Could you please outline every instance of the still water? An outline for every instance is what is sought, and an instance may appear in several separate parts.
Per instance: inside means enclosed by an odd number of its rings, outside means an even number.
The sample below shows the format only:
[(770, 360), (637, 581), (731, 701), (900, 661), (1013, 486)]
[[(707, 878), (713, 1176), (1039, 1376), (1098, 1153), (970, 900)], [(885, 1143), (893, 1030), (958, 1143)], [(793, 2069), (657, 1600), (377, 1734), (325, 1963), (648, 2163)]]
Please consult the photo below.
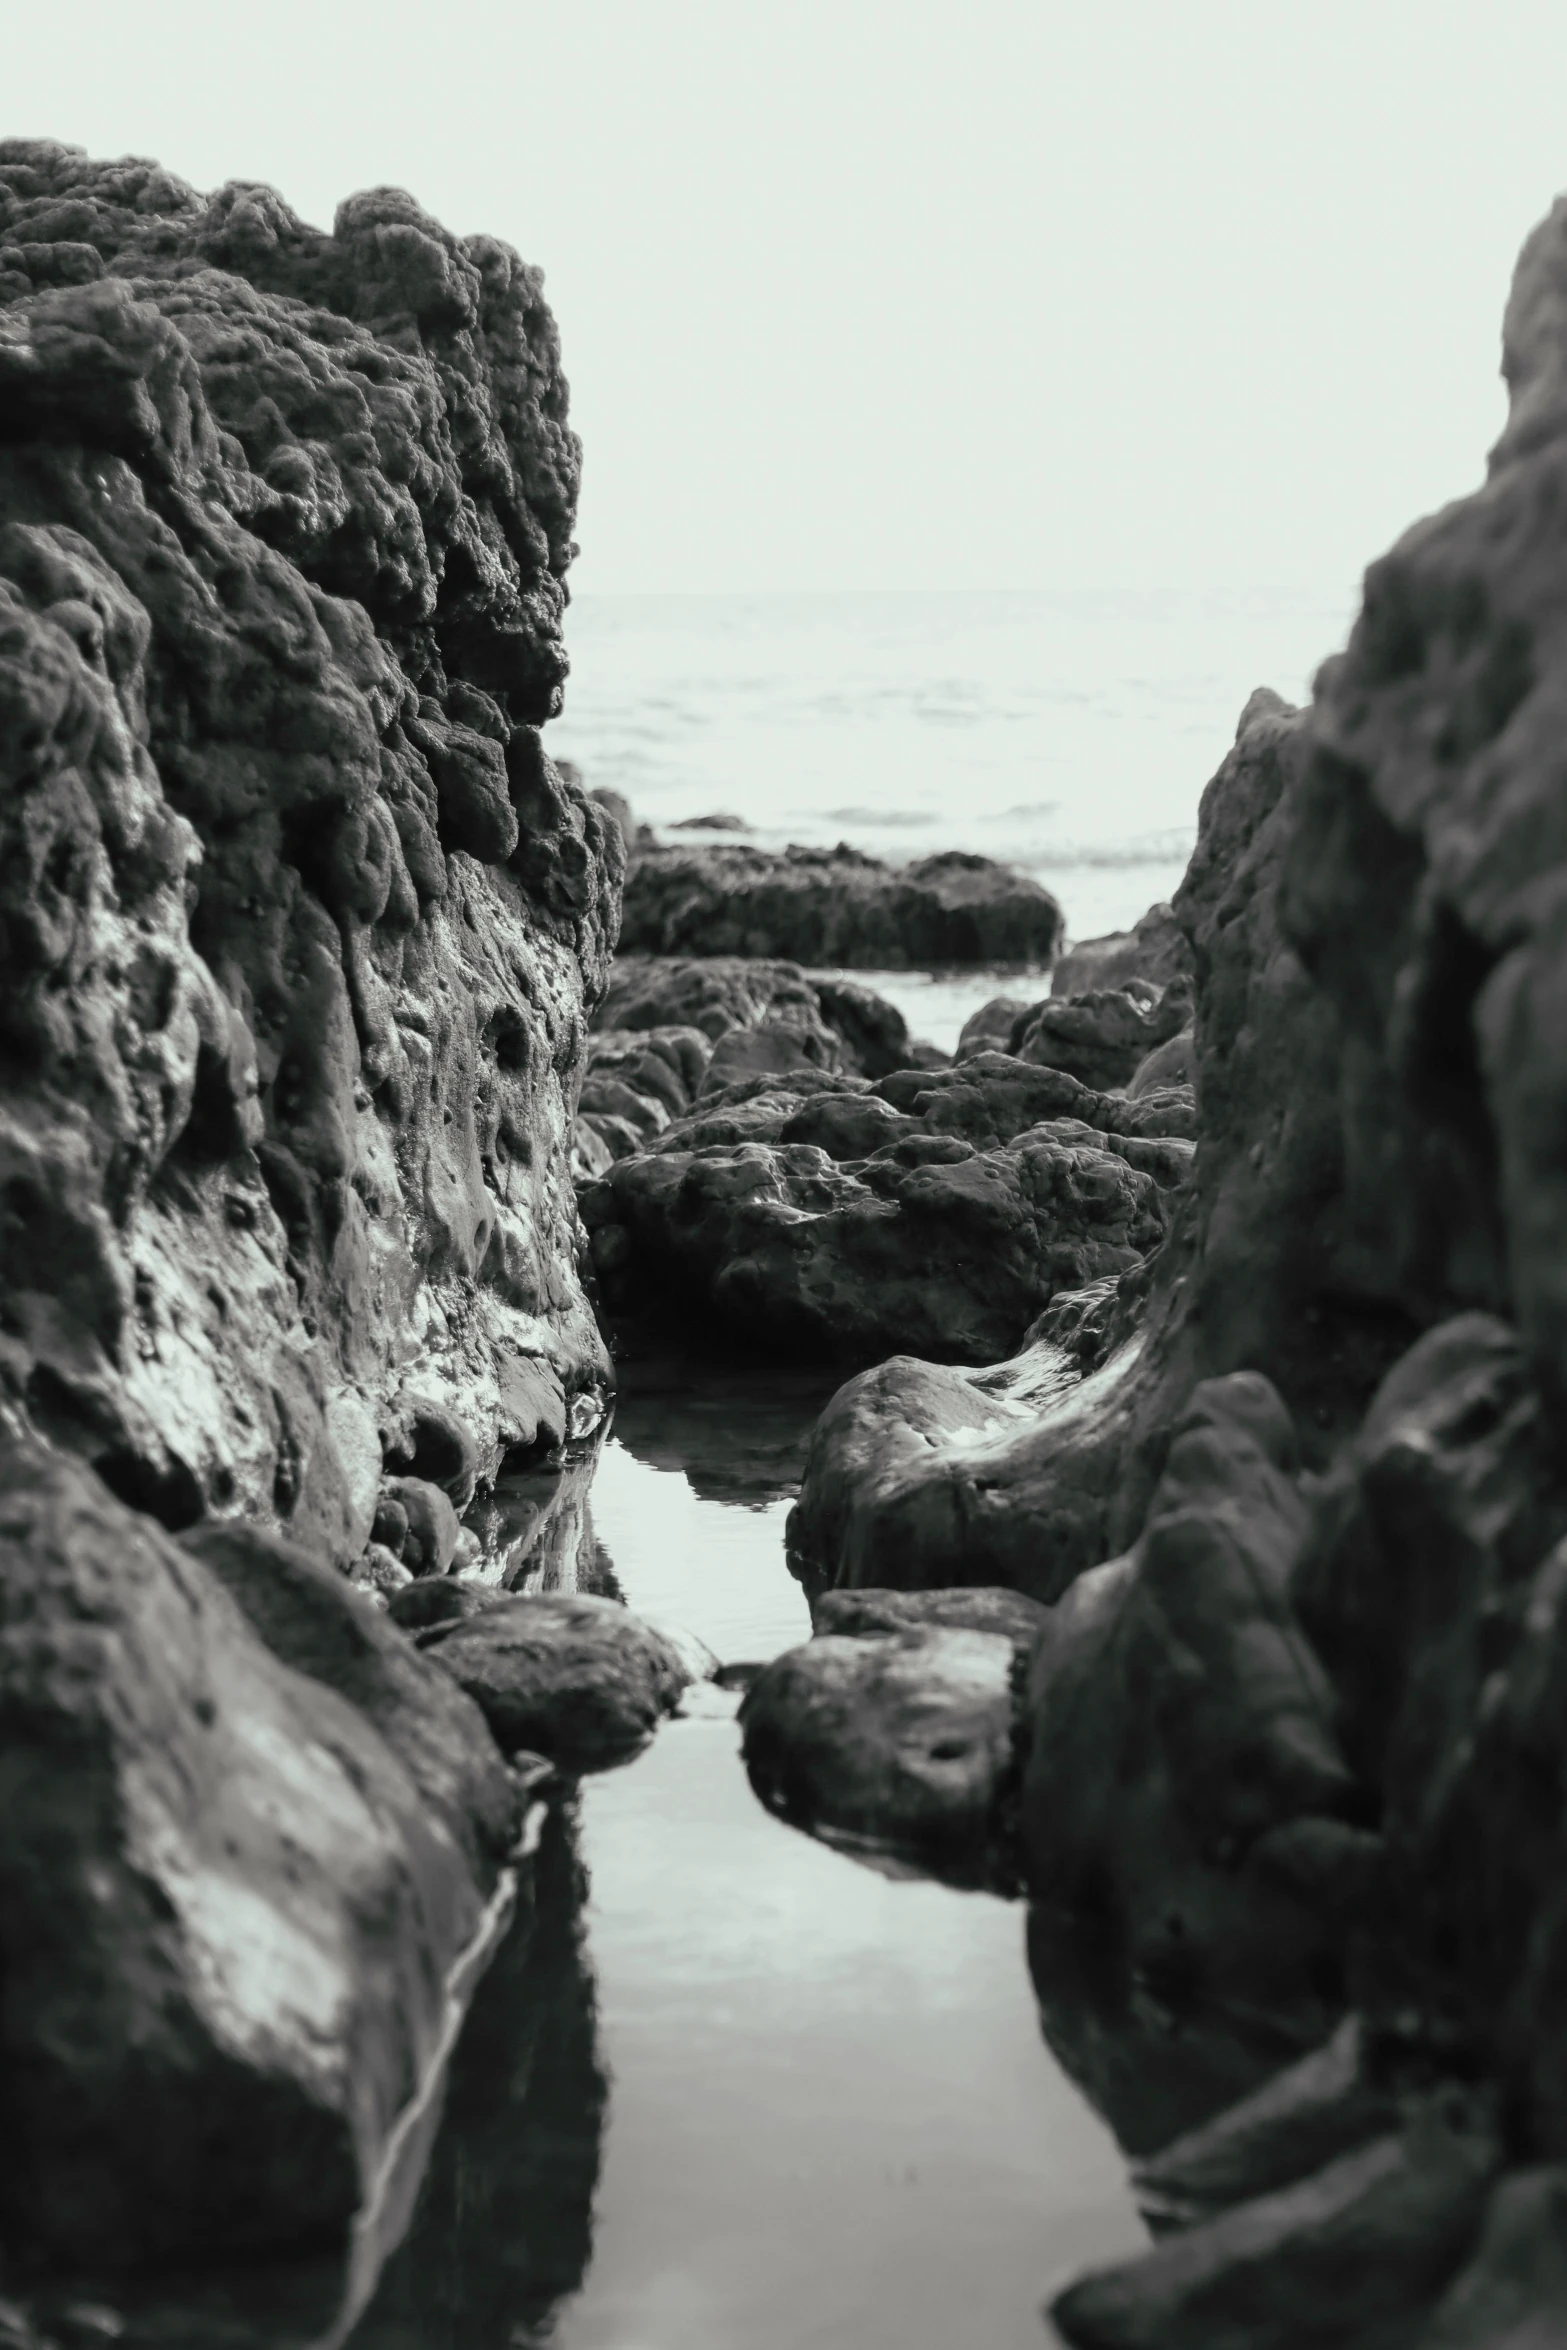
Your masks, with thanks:
[[(359, 2350), (944, 2350), (1030, 2350), (1046, 2339), (1039, 2303), (1074, 2269), (1144, 2242), (1113, 2139), (1042, 2046), (1025, 1968), (1022, 1912), (991, 1898), (884, 1878), (782, 1827), (753, 1800), (740, 1765), (734, 1697), (707, 1688), (629, 1769), (595, 1780), (549, 1821), (530, 1898), (468, 2021), (418, 2216), (354, 2342)], [(823, 1386), (807, 1377), (649, 1364), (629, 1366), (614, 1430), (593, 1478), (588, 1552), (637, 1610), (693, 1628), (728, 1662), (758, 1661), (809, 1635), (808, 1609), (783, 1560), (783, 1525)]]

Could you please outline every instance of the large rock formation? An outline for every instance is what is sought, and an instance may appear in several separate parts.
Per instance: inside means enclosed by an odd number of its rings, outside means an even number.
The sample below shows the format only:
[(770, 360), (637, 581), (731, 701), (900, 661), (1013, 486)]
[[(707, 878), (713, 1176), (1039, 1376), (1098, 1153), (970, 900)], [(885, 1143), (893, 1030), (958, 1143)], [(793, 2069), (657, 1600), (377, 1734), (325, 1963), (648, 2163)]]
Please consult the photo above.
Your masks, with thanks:
[(566, 666), (559, 633), (579, 459), (540, 275), (490, 237), (454, 238), (395, 189), (349, 200), (329, 236), (304, 226), (269, 189), (236, 184), (204, 199), (149, 163), (92, 164), (69, 148), (13, 142), (0, 146), (0, 1043), (0, 1384), (22, 1414), (171, 1525), (232, 1511), (275, 1521), (341, 1559), (364, 1547), (385, 1447), (416, 1448), (423, 1404), (457, 1419), (483, 1468), (538, 1432), (540, 1376), (557, 1397), (601, 1384), (605, 1357), (578, 1284), (566, 1146), (586, 1010), (602, 985), (616, 917), (619, 833), (543, 754), (537, 727), (557, 710)]
[(403, 2221), (453, 2032), (505, 1901), (528, 1765), (509, 1771), (477, 1707), (381, 1613), (385, 1594), (490, 1552), (495, 1573), (555, 1505), (508, 1500), (504, 1471), (536, 1463), (601, 1416), (608, 1358), (581, 1285), (568, 1151), (586, 1028), (614, 947), (623, 856), (619, 828), (541, 748), (566, 672), (560, 632), (579, 464), (540, 273), (490, 237), (455, 238), (395, 189), (351, 198), (325, 235), (251, 184), (202, 197), (148, 162), (91, 163), (74, 149), (0, 143), (0, 1237), (0, 1737), (9, 1796), (1, 1838), (9, 2155), (0, 2211), (5, 2257), (94, 2266), (351, 2247), (358, 2294)]
[[(826, 1418), (801, 1509), (828, 1580), (891, 1582), (900, 1554), (930, 1583), (937, 1545), (870, 1541), (855, 1498), (874, 1488), (909, 1520), (922, 1476), (931, 1526), (949, 1527), (955, 1578), (1069, 1584), (1036, 1643), (1020, 1717), (1022, 1865), (1034, 1902), (1029, 1949), (1048, 2032), (1132, 2139), (1189, 2130), (1224, 2100), (1224, 2074), (1196, 2064), (1205, 2005), (1276, 2023), (1358, 2008), (1355, 2073), (1325, 2097), (1296, 2072), (1152, 2165), (1170, 2219), (1194, 2222), (1140, 2263), (1085, 2281), (1054, 2307), (1065, 2337), (1083, 2345), (1542, 2342), (1560, 2334), (1559, 2182), (1567, 2148), (1567, 1484), (1567, 1182), (1567, 803), (1559, 778), (1567, 561), (1555, 522), (1567, 453), (1567, 201), (1525, 246), (1504, 329), (1511, 413), (1482, 489), (1414, 529), (1367, 577), (1364, 612), (1305, 715), (1258, 695), (1204, 803), (1198, 848), (1174, 908), (1195, 962), (1198, 1141), (1194, 1185), (1148, 1280), (1139, 1328), (1082, 1384), (1014, 1367), (1012, 1402), (1034, 1382), (1034, 1422), (981, 1447), (946, 1374), (892, 1366), (857, 1383)], [(890, 1458), (894, 1384), (919, 1398), (927, 1461)], [(986, 1548), (982, 1520), (1011, 1502), (1012, 1541)], [(967, 1516), (942, 1470), (968, 1448)], [(1030, 1526), (1043, 1572), (1016, 1571)]]

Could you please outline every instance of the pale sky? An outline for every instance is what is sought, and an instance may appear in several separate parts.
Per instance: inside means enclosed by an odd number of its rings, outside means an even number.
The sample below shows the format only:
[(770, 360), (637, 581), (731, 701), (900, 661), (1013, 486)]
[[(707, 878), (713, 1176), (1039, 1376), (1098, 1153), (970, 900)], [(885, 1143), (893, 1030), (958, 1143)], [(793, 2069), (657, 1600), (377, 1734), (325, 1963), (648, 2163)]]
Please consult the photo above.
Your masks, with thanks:
[(155, 157), (200, 187), (262, 177), (318, 224), (361, 186), (400, 183), (456, 230), (498, 233), (545, 268), (586, 448), (579, 590), (1065, 587), (1077, 579), (1288, 590), (1347, 603), (1362, 567), (1410, 520), (1475, 483), (1500, 422), (1498, 326), (1516, 248), (1567, 180), (1567, 7), (1559, 0), (810, 0), (466, 0), (414, 9), (392, 0), (282, 0), (241, 10), (187, 0), (79, 0), (10, 20), (3, 71), (5, 130)]

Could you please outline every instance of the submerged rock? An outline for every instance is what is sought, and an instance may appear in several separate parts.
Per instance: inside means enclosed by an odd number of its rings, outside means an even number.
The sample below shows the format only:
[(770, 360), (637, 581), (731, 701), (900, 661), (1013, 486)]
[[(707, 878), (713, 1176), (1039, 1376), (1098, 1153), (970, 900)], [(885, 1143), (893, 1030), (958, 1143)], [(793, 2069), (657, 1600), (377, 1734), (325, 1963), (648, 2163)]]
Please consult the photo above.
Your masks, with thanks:
[(503, 1751), (530, 1750), (571, 1775), (614, 1767), (642, 1750), (693, 1678), (693, 1668), (673, 1641), (642, 1622), (617, 1601), (582, 1593), (550, 1592), (513, 1596), (450, 1623), (430, 1625), (424, 1636), (424, 1651), (474, 1700)]
[(1038, 883), (985, 857), (952, 851), (896, 867), (843, 845), (831, 851), (795, 846), (776, 852), (741, 844), (655, 848), (640, 857), (626, 885), (623, 947), (663, 955), (789, 957), (803, 964), (882, 969), (992, 963), (1049, 966), (1059, 947), (1063, 926), (1060, 906)]

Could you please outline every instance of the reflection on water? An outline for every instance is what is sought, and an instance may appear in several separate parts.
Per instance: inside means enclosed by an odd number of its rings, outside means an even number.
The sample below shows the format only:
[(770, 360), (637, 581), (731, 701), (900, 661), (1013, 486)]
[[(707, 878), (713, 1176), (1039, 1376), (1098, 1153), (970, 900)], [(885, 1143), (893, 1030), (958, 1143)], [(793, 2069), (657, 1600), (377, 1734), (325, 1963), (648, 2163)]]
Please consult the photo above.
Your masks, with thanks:
[(584, 1945), (582, 1905), (585, 1890), (574, 1805), (556, 1805), (545, 1825), (531, 1881), (513, 1927), (476, 1997), (452, 2064), (444, 2115), (412, 2228), (383, 2274), (374, 2302), (352, 2337), (352, 2350), (528, 2350), (553, 2339), (550, 2320), (560, 2300), (578, 2287), (588, 2264), (606, 2092), (597, 2046), (594, 1984)]

